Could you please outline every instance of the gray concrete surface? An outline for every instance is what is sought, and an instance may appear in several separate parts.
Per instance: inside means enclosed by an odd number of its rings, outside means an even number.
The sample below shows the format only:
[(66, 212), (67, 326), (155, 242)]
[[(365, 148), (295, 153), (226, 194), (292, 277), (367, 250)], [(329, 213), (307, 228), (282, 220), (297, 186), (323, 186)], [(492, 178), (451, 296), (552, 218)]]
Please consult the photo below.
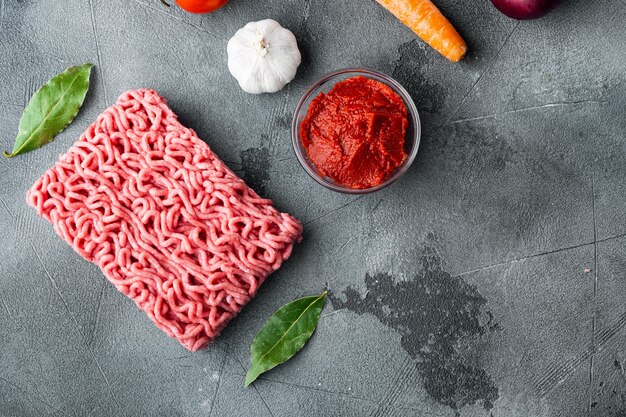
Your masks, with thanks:
[[(154, 0), (0, 0), (0, 142), (3, 149), (11, 148), (23, 106), (42, 82), (71, 65), (90, 61), (96, 64), (91, 90), (77, 120), (46, 148), (9, 160), (0, 157), (0, 416), (379, 416), (626, 417), (626, 25), (625, 0), (569, 0), (545, 19), (518, 23), (496, 12), (488, 0), (437, 0), (471, 46), (467, 59), (457, 66), (443, 60), (372, 0), (236, 0), (218, 13), (196, 17)], [(151, 86), (164, 95), (181, 118), (254, 187), (305, 223), (305, 239), (289, 262), (265, 284), (257, 296), (214, 345), (193, 355), (153, 326), (148, 318), (104, 279), (97, 267), (82, 260), (25, 203), (25, 192), (107, 105), (126, 89)], [(348, 66), (368, 66), (392, 75), (408, 88), (420, 109), (424, 127), (421, 151), (411, 172), (390, 188), (362, 198), (335, 194), (315, 184), (299, 166), (291, 148), (289, 126), (294, 106), (306, 87), (327, 71)], [(294, 82), (278, 94), (258, 96), (243, 94), (226, 69), (226, 41), (243, 24), (271, 16), (295, 32), (305, 59)], [(326, 285), (333, 291), (313, 339), (292, 361), (266, 374), (248, 390), (242, 387), (251, 339), (273, 310), (301, 294), (319, 294)]]

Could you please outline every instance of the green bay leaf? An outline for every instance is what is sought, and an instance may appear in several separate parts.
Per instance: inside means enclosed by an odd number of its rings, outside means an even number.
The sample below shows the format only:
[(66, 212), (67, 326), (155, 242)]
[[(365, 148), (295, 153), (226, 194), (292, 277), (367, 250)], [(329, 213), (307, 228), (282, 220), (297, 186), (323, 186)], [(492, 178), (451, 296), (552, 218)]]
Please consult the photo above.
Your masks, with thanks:
[(244, 385), (247, 387), (263, 373), (285, 362), (295, 355), (307, 342), (315, 330), (322, 310), (324, 306), (324, 298), (327, 292), (317, 296), (305, 297), (293, 301), (283, 306), (272, 315), (256, 335), (251, 346), (251, 365), (247, 373)]
[(4, 152), (5, 157), (11, 157), (34, 150), (52, 141), (54, 137), (68, 126), (77, 114), (83, 102), (89, 87), (89, 79), (93, 64), (87, 63), (80, 66), (74, 66), (52, 78), (38, 90), (32, 96), (21, 117), (15, 144), (11, 153)]

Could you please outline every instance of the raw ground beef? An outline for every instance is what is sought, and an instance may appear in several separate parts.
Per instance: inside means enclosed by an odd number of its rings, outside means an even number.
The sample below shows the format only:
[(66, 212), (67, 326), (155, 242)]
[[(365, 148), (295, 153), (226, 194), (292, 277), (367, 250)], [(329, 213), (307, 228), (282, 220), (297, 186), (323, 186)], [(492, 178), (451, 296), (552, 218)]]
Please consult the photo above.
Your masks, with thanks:
[(294, 243), (301, 238), (302, 226), (296, 219), (273, 208), (270, 200), (262, 199), (228, 168), (193, 131), (180, 124), (164, 99), (154, 91), (144, 89), (123, 93), (116, 103), (99, 116), (67, 153), (32, 186), (27, 195), (28, 202), (43, 217), (52, 223), (56, 232), (85, 259), (98, 265), (109, 281), (145, 311), (158, 327), (191, 351), (203, 348), (215, 338), (226, 325), (256, 293), (262, 282), (290, 256)]

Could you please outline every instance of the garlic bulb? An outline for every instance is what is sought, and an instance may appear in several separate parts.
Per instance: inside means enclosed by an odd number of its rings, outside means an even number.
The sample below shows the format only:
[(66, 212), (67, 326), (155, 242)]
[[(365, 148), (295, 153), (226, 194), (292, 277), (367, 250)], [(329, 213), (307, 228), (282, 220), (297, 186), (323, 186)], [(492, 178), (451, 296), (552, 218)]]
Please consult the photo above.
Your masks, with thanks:
[(296, 39), (292, 32), (284, 28), (277, 22), (271, 19), (255, 22), (251, 22), (237, 32), (230, 40), (227, 47), (228, 57), (228, 67), (230, 72), (238, 81), (242, 89), (249, 93), (256, 94), (279, 91), (294, 78), (298, 67), (301, 62), (301, 56)]

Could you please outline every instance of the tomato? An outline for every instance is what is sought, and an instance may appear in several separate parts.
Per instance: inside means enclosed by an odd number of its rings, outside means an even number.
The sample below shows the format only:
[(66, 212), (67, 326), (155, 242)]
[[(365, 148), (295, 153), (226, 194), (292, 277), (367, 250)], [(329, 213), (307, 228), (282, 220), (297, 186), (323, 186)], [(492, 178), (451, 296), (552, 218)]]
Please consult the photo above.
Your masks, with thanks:
[(176, 0), (176, 3), (183, 9), (189, 12), (199, 14), (212, 12), (226, 5), (229, 0)]

